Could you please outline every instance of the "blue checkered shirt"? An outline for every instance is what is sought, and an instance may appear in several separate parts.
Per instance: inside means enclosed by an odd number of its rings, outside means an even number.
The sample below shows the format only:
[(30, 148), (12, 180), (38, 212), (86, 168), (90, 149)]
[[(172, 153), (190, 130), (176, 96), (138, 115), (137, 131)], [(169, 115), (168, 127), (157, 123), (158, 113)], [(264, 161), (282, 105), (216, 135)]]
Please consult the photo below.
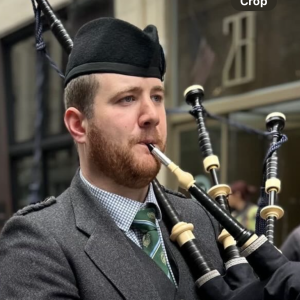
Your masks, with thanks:
[(150, 184), (148, 193), (144, 203), (139, 202), (116, 194), (110, 193), (95, 186), (86, 180), (80, 169), (80, 177), (91, 193), (101, 204), (108, 212), (116, 224), (125, 234), (129, 238), (137, 245), (142, 249), (142, 238), (143, 234), (137, 229), (132, 229), (131, 226), (134, 219), (137, 213), (141, 208), (149, 206), (150, 203), (155, 206), (156, 214), (156, 224), (158, 231), (159, 236), (166, 259), (168, 268), (176, 287), (177, 287), (177, 284), (169, 262), (167, 254), (163, 240), (162, 235), (159, 224), (159, 221), (161, 221), (161, 211), (157, 202), (151, 182)]

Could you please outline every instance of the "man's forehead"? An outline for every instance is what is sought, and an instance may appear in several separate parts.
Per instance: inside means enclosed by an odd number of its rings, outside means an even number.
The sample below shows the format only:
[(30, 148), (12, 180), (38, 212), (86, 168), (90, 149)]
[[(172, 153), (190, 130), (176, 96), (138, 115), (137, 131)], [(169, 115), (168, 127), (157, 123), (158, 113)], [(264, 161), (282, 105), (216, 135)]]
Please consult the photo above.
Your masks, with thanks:
[(103, 90), (122, 90), (138, 88), (143, 89), (145, 88), (159, 90), (163, 92), (164, 90), (164, 85), (162, 81), (156, 78), (148, 77), (143, 77), (129, 76), (120, 74), (110, 73), (102, 73), (100, 74), (95, 74), (100, 86)]

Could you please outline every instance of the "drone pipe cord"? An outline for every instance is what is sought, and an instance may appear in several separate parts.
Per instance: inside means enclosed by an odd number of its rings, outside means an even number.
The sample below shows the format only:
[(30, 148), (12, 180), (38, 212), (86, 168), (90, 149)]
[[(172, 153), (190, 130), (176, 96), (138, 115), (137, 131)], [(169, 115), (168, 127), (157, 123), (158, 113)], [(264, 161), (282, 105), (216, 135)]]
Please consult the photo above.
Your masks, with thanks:
[[(204, 96), (204, 90), (202, 86), (198, 85), (194, 85), (189, 87), (185, 90), (184, 95), (187, 104), (192, 106), (192, 110), (191, 114), (195, 117), (197, 124), (199, 145), (201, 153), (204, 159), (203, 162), (204, 170), (211, 175), (212, 186), (207, 193), (225, 210), (230, 213), (228, 201), (228, 196), (231, 192), (230, 186), (223, 184), (219, 184), (217, 171), (220, 167), (219, 158), (215, 155), (214, 155), (208, 131), (207, 131), (203, 114), (202, 103)], [(227, 231), (223, 229), (219, 237), (219, 242), (223, 243), (224, 251), (224, 259), (226, 268), (228, 272), (228, 281), (231, 273), (231, 287), (237, 287), (249, 283), (255, 278), (251, 268), (247, 263), (245, 259), (241, 257), (239, 251), (233, 238)]]
[(66, 52), (69, 55), (73, 47), (73, 42), (60, 20), (57, 18), (53, 11), (53, 10), (47, 0), (36, 0), (37, 3), (44, 15), (46, 19), (50, 26), (50, 28), (53, 33), (62, 47)]
[[(276, 220), (281, 218), (284, 213), (283, 209), (279, 206), (275, 205), (276, 201), (277, 195), (280, 191), (281, 187), (281, 181), (277, 178), (278, 168), (278, 162), (277, 151), (274, 151), (266, 161), (266, 176), (265, 191), (268, 195), (268, 205), (261, 210), (260, 214), (262, 218), (266, 220), (266, 236), (271, 244), (275, 243), (274, 242), (275, 224)], [(267, 130), (271, 132), (272, 138), (271, 147), (277, 144), (280, 139), (281, 135), (281, 131), (283, 130), (285, 123), (285, 118), (284, 114), (276, 112), (269, 114), (266, 118), (266, 124)]]

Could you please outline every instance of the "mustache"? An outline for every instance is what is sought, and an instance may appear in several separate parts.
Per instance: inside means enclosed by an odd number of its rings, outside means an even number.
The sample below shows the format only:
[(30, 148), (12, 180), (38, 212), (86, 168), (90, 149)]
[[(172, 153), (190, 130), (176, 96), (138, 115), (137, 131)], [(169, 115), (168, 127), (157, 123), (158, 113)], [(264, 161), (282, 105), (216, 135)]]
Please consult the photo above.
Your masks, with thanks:
[(160, 149), (160, 150), (164, 150), (165, 146), (165, 143), (158, 132), (153, 132), (149, 133), (145, 133), (140, 135), (141, 136), (135, 137), (133, 136), (129, 138), (129, 144), (130, 146), (134, 146), (136, 144), (147, 141), (150, 143), (156, 144)]

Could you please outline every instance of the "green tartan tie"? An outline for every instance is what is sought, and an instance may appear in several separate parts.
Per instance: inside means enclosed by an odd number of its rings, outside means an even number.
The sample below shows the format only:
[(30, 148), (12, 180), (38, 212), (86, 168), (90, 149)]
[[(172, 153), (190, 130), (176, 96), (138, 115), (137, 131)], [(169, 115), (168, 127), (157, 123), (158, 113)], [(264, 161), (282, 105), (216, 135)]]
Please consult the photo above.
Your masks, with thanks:
[(156, 263), (164, 272), (173, 283), (173, 281), (166, 263), (166, 258), (159, 237), (157, 229), (155, 222), (155, 208), (145, 208), (137, 212), (134, 220), (132, 224), (132, 228), (138, 229), (143, 233), (142, 244), (143, 249)]

